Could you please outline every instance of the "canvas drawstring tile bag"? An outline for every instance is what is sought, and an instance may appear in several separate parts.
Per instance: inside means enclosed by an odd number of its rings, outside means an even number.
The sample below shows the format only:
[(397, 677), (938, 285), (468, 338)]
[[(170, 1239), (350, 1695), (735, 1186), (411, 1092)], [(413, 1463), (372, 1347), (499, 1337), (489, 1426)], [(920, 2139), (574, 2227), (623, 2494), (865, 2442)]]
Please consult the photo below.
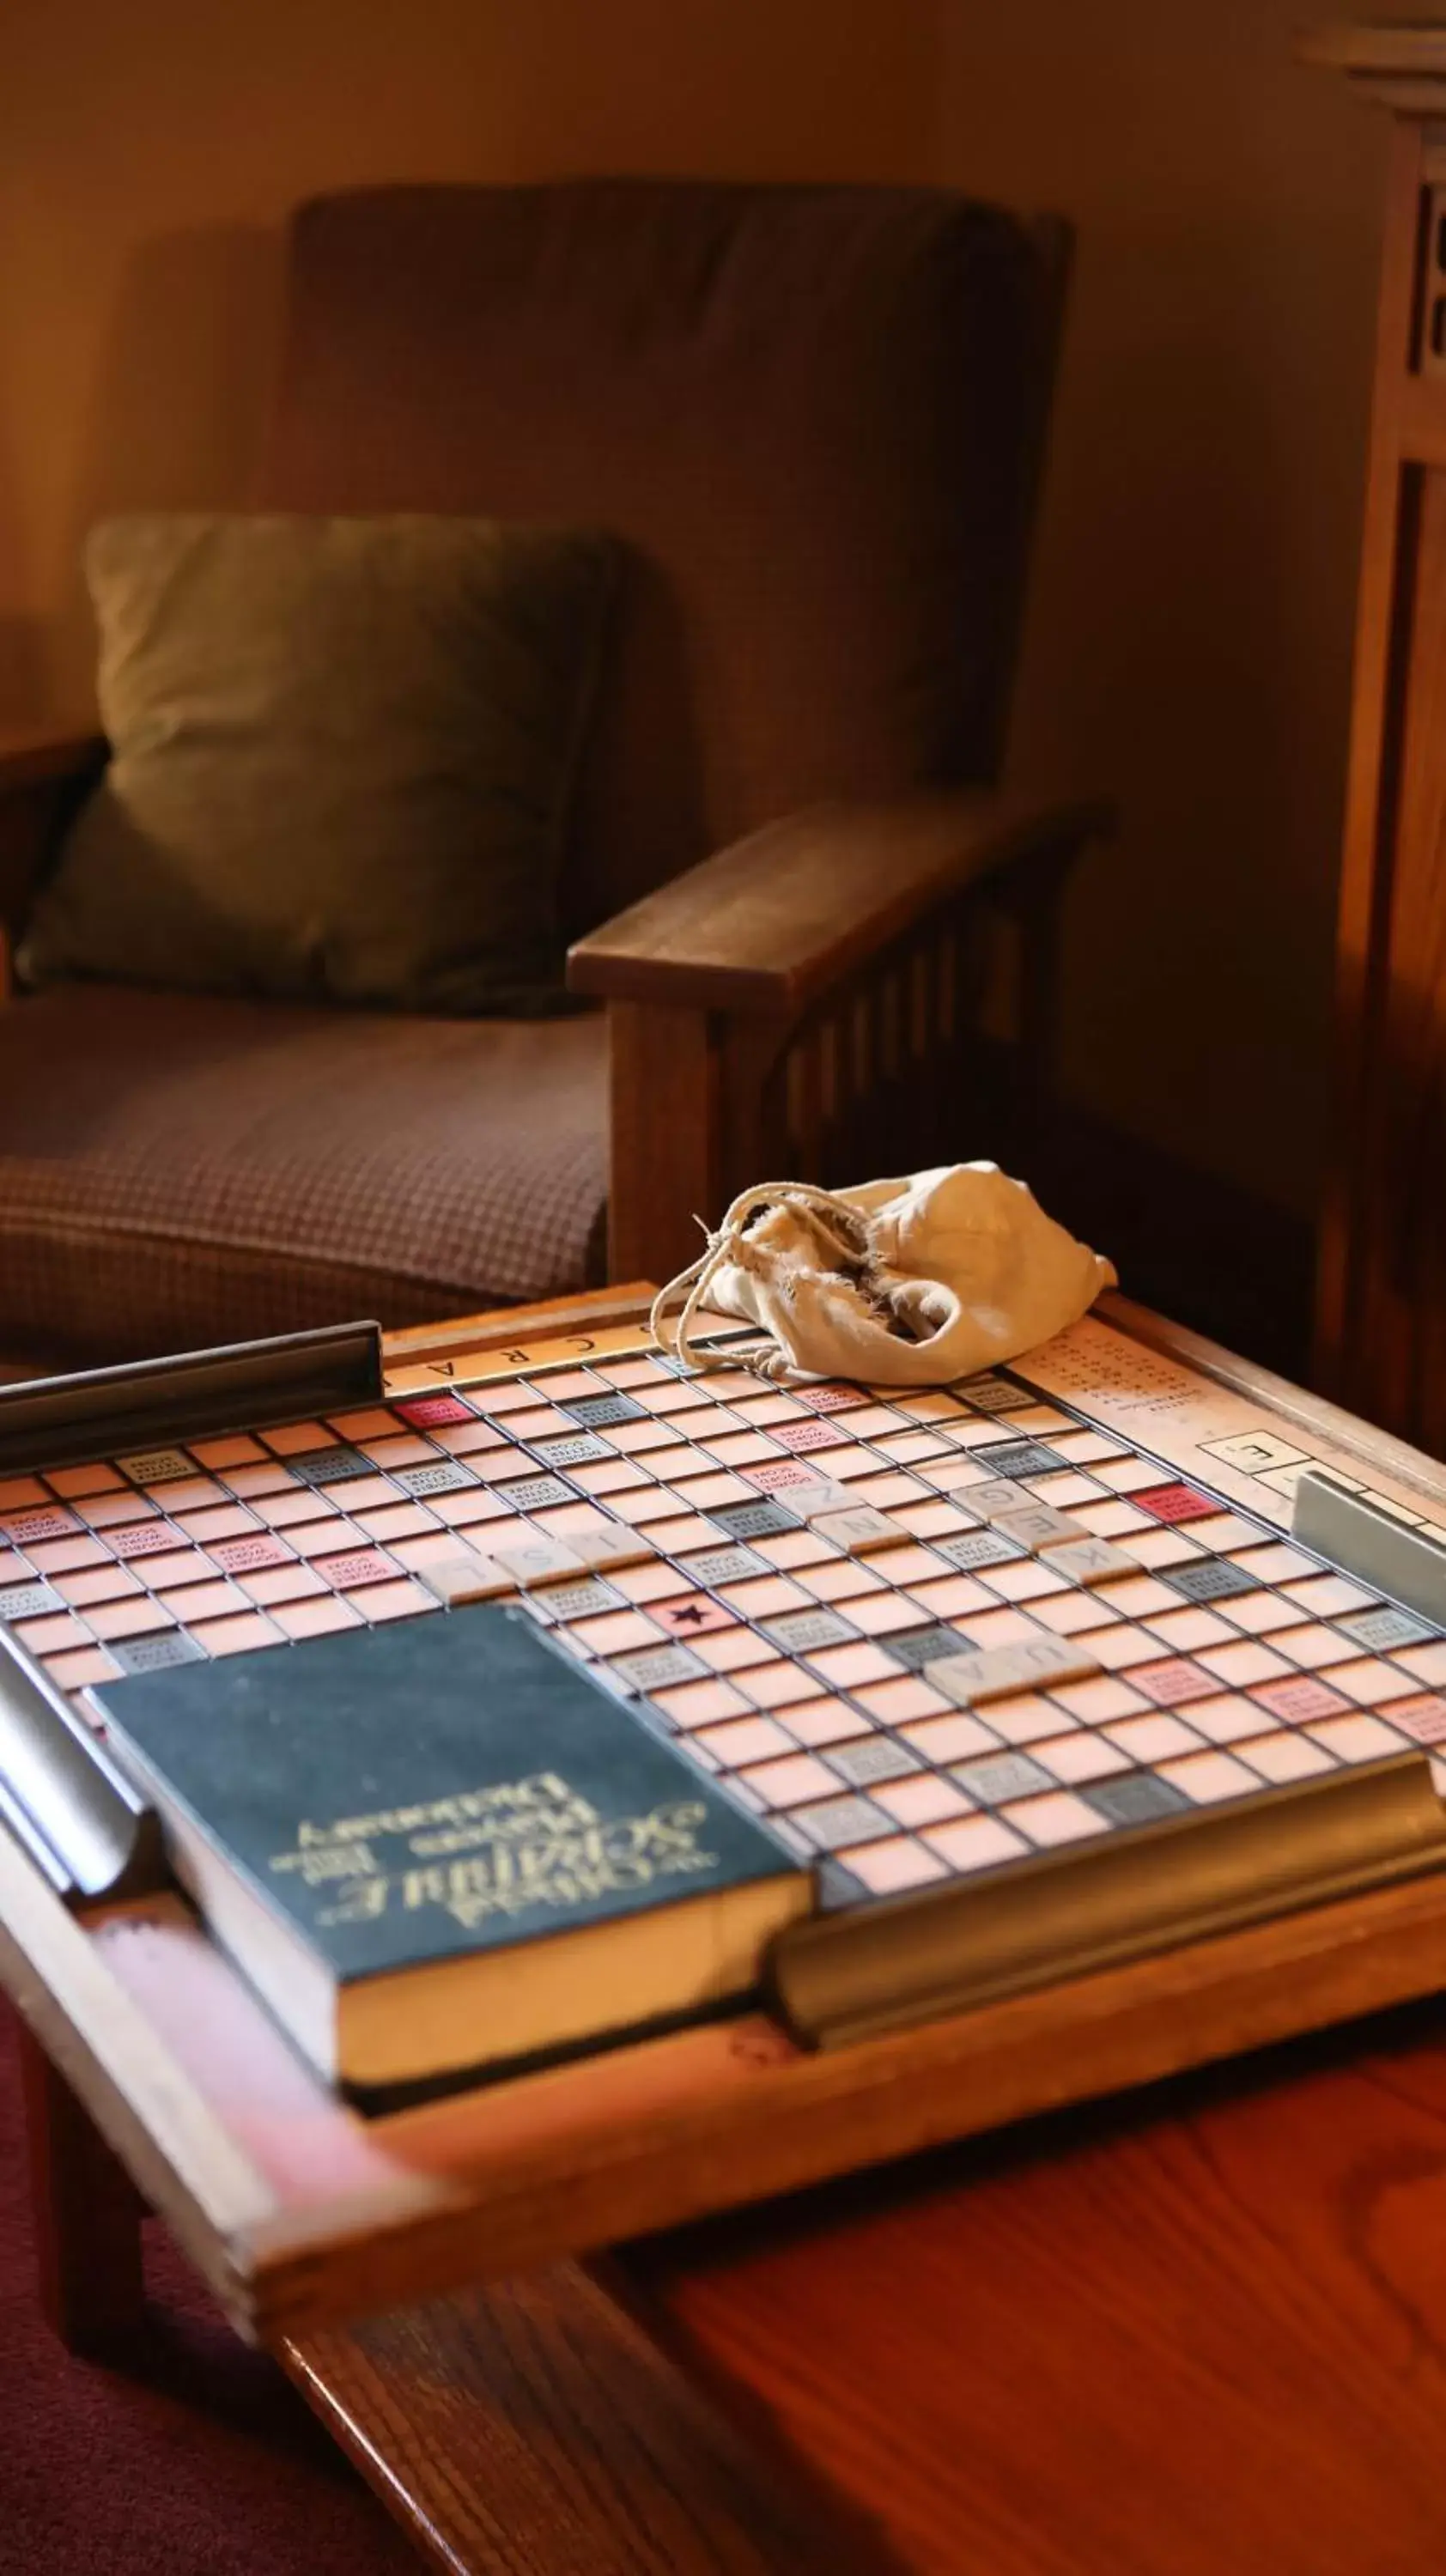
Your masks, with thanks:
[[(1115, 1269), (1043, 1212), (1027, 1187), (987, 1161), (949, 1166), (833, 1192), (796, 1182), (762, 1183), (737, 1197), (698, 1260), (661, 1291), (652, 1309), (652, 1328), (661, 1346), (692, 1365), (691, 1335), (701, 1309), (719, 1310), (760, 1326), (768, 1342), (749, 1362), (774, 1379), (840, 1377), (869, 1384), (911, 1386), (945, 1383), (1007, 1361), (1078, 1321), (1103, 1288), (1116, 1284)], [(667, 1316), (682, 1299), (675, 1326)]]

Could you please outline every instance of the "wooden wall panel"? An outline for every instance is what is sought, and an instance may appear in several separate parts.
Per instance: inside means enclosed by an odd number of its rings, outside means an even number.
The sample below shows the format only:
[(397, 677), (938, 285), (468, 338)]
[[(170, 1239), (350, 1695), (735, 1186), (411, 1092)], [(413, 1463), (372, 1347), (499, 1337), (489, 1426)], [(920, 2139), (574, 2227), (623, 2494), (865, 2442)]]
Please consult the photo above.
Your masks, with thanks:
[(1437, 1451), (1446, 1443), (1446, 933), (1446, 472), (1405, 465), (1399, 556), (1405, 631), (1394, 720), (1399, 744), (1399, 782), (1385, 781), (1386, 823), (1377, 872), (1376, 939), (1380, 963), (1368, 1001), (1372, 1100), (1361, 1179), (1359, 1302), (1353, 1335), (1352, 1374), (1366, 1380), (1373, 1414), (1399, 1428), (1410, 1424)]
[(1310, 41), (1317, 58), (1333, 61), (1396, 114), (1386, 221), (1356, 640), (1349, 777), (1339, 916), (1333, 1172), (1322, 1227), (1315, 1374), (1325, 1392), (1437, 1455), (1446, 1454), (1446, 30), (1351, 28)]

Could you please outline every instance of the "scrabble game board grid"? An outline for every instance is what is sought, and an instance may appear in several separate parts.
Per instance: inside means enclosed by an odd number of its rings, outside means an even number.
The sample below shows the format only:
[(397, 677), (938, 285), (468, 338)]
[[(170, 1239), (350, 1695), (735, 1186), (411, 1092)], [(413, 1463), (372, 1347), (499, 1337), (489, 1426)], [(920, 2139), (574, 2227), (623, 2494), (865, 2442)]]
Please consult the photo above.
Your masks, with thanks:
[(779, 1389), (722, 1352), (693, 1377), (655, 1354), (556, 1365), (309, 1422), (0, 1480), (0, 1619), (90, 1716), (89, 1689), (119, 1675), (437, 1611), (475, 1585), (519, 1602), (607, 1688), (631, 1699), (800, 1853), (820, 1858), (831, 1901), (894, 1893), (1407, 1747), (1446, 1743), (1446, 1638), (1074, 1408), (999, 1372), (951, 1390)]

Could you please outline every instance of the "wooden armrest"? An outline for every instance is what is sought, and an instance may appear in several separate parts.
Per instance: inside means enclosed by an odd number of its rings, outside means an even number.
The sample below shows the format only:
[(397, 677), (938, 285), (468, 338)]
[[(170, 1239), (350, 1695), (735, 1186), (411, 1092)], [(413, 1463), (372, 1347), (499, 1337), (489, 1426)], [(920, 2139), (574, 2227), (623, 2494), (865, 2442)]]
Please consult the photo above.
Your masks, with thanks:
[(866, 804), (824, 804), (776, 822), (691, 869), (578, 942), (569, 950), (567, 983), (574, 992), (620, 1000), (764, 1014), (794, 1012), (950, 895), (975, 882), (1069, 856), (1111, 826), (1113, 808), (1101, 798), (1045, 804), (1011, 793), (979, 789)]
[(79, 781), (103, 764), (108, 748), (105, 737), (94, 729), (41, 730), (0, 727), (0, 798), (8, 798), (12, 792)]

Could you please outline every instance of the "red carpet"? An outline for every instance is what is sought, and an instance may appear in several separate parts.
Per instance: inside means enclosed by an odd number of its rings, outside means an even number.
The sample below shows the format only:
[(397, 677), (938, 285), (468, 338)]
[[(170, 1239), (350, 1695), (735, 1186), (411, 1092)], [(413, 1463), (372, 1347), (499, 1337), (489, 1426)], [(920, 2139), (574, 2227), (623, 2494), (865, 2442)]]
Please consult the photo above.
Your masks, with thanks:
[(13, 2024), (0, 2002), (0, 2568), (6, 2576), (417, 2576), (419, 2560), (274, 2366), (238, 2343), (160, 2228), (151, 2228), (147, 2259), (151, 2295), (162, 2316), (157, 2345), (138, 2378), (67, 2357), (42, 2324), (35, 2303)]

